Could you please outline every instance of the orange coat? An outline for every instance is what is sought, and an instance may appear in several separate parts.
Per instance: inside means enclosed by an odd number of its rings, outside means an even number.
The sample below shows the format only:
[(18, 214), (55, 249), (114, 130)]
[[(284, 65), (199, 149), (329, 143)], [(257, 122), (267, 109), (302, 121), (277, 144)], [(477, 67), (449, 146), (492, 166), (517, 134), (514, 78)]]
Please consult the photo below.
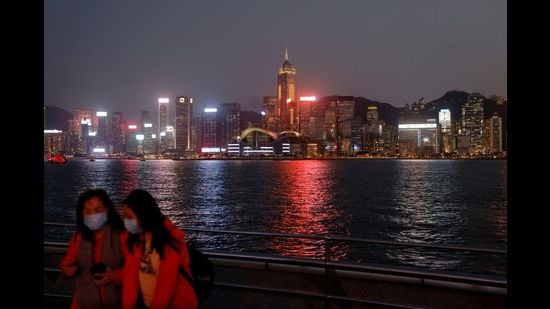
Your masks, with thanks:
[[(173, 237), (180, 241), (181, 245), (178, 252), (168, 245), (164, 245), (164, 257), (160, 261), (155, 290), (150, 308), (155, 309), (166, 308), (170, 306), (175, 309), (193, 309), (198, 308), (198, 301), (194, 291), (190, 283), (178, 272), (181, 265), (190, 274), (189, 261), (189, 256), (187, 248), (185, 244), (185, 234), (173, 224), (170, 220), (166, 218), (165, 225), (169, 230)], [(140, 287), (139, 280), (139, 272), (143, 243), (139, 244), (135, 244), (132, 251), (128, 251), (123, 272), (123, 308), (132, 309), (136, 306)]]

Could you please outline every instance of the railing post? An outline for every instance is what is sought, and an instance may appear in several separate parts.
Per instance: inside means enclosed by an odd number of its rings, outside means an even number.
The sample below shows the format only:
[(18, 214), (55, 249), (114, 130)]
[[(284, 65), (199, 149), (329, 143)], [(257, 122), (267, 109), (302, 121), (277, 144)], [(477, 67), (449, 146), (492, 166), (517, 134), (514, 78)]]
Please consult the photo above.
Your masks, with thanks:
[(325, 307), (328, 309), (330, 308), (330, 303), (328, 298), (329, 290), (329, 278), (328, 267), (329, 255), (329, 251), (328, 240), (329, 242), (328, 236), (324, 235), (324, 274), (325, 286), (324, 284)]

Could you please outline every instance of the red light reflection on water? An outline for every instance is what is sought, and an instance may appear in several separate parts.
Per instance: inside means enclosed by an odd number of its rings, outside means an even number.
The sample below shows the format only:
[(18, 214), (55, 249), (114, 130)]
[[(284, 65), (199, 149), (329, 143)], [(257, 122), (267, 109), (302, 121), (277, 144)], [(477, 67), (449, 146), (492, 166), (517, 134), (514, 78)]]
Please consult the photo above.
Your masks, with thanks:
[[(342, 213), (333, 206), (331, 191), (332, 183), (330, 167), (326, 161), (319, 161), (309, 160), (307, 161), (289, 161), (281, 162), (279, 169), (285, 181), (276, 192), (281, 200), (281, 215), (273, 220), (272, 230), (281, 233), (334, 235), (336, 230), (340, 230), (343, 223), (339, 218)], [(274, 238), (269, 245), (271, 249), (283, 255), (320, 259), (325, 259), (325, 241), (316, 239), (290, 238)], [(347, 250), (332, 248), (329, 250), (331, 259), (341, 259)]]
[(122, 160), (123, 175), (121, 182), (122, 196), (127, 196), (130, 192), (138, 187), (137, 169), (139, 161), (135, 160)]

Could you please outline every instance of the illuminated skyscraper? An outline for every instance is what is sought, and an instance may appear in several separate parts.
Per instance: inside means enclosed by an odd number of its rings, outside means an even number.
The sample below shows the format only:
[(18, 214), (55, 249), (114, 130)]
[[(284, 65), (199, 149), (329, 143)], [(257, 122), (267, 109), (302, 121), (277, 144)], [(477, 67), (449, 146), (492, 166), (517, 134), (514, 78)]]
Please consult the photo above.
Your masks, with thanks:
[(64, 150), (63, 141), (63, 132), (60, 130), (44, 130), (44, 154), (54, 154), (62, 150)]
[(222, 147), (227, 147), (227, 144), (237, 141), (237, 137), (241, 134), (240, 119), (240, 103), (222, 103), (218, 117), (218, 124), (220, 127), (220, 135), (219, 139), (220, 141), (219, 145)]
[(451, 130), (451, 114), (449, 109), (441, 109), (439, 113), (439, 125), (440, 123), (442, 133), (449, 133)]
[(263, 96), (263, 111), (265, 114), (263, 118), (263, 128), (272, 131), (276, 132), (278, 130), (277, 125), (278, 127), (278, 117), (277, 113), (278, 107), (278, 98), (273, 96)]
[(204, 150), (219, 147), (218, 139), (219, 139), (218, 129), (217, 122), (217, 108), (205, 108), (202, 118), (202, 125), (201, 132), (200, 141), (202, 152), (209, 152), (209, 150)]
[[(89, 150), (89, 141), (88, 131), (93, 129), (92, 125), (92, 121), (93, 109), (78, 107), (73, 109), (73, 121), (69, 122), (69, 126), (68, 130), (70, 135), (73, 137), (71, 145), (72, 151), (87, 154)], [(76, 139), (76, 135), (78, 135), (78, 139)]]
[(503, 151), (502, 142), (502, 118), (497, 115), (493, 115), (492, 117), (485, 120), (486, 121), (485, 126), (486, 128), (484, 133), (485, 137), (485, 143), (487, 150), (487, 152), (492, 153), (499, 153)]
[(76, 132), (78, 132), (80, 138), (83, 138), (83, 136), (81, 128), (81, 124), (83, 120), (87, 120), (84, 122), (87, 122), (90, 127), (92, 126), (92, 116), (93, 112), (92, 109), (78, 107), (73, 109), (73, 117), (74, 121), (72, 124), (75, 126), (69, 128), (69, 131)]
[(166, 128), (169, 124), (168, 116), (169, 100), (168, 98), (159, 98), (158, 101), (159, 106), (158, 107), (158, 133), (163, 132), (161, 131), (166, 131)]
[(110, 123), (110, 127), (109, 131), (110, 143), (109, 143), (112, 148), (112, 153), (124, 153), (124, 136), (125, 130), (122, 112), (115, 112), (111, 114)]
[(107, 127), (107, 112), (103, 111), (96, 111), (96, 116), (98, 120), (98, 124), (95, 141), (96, 140), (94, 147), (95, 146), (99, 146), (103, 149), (107, 150), (108, 146), (108, 142), (107, 138), (108, 134)]
[(366, 116), (367, 120), (363, 128), (363, 146), (364, 150), (372, 154), (378, 152), (383, 151), (384, 145), (383, 147), (384, 142), (382, 136), (383, 132), (383, 128), (384, 122), (380, 121), (378, 116), (379, 114), (377, 106), (368, 106)]
[(180, 153), (194, 148), (192, 142), (192, 130), (193, 108), (193, 98), (185, 96), (178, 96), (176, 99), (176, 111), (175, 126), (176, 144), (176, 148)]
[[(141, 154), (151, 154), (154, 152), (153, 133), (153, 124), (151, 120), (149, 111), (141, 111), (140, 128), (140, 132), (143, 136), (143, 139), (141, 141)], [(139, 144), (138, 147), (139, 149)]]
[(288, 108), (292, 106), (296, 106), (297, 102), (296, 91), (296, 69), (288, 60), (288, 51), (285, 49), (285, 60), (280, 68), (278, 74), (278, 89), (277, 87), (278, 94), (277, 111), (276, 111), (280, 126), (279, 130), (282, 131), (291, 129), (291, 127), (297, 126), (297, 113), (295, 108)]
[(367, 109), (367, 115), (366, 113), (367, 121), (367, 122), (372, 121), (378, 121), (378, 108), (375, 106), (369, 106)]
[(310, 105), (318, 103), (315, 96), (300, 96), (298, 103), (299, 118), (298, 116), (298, 130), (302, 135), (306, 137), (310, 137), (310, 122), (312, 106)]
[(401, 156), (407, 156), (430, 155), (437, 154), (440, 152), (439, 145), (439, 130), (436, 119), (429, 119), (421, 120), (418, 118), (410, 120), (400, 120), (398, 126), (398, 133), (399, 151)]
[(139, 132), (138, 125), (137, 125), (133, 123), (129, 123), (125, 128), (125, 133), (124, 148), (126, 153), (136, 155), (140, 154), (138, 147), (138, 142), (136, 136)]
[(354, 150), (352, 138), (353, 128), (354, 127), (353, 120), (355, 112), (355, 102), (353, 96), (335, 96), (330, 99), (328, 109), (334, 111), (335, 118), (334, 121), (334, 126), (332, 129), (331, 134), (337, 143), (337, 147), (336, 151), (338, 155), (343, 154), (349, 154)]
[(484, 102), (485, 98), (478, 93), (470, 94), (466, 103), (462, 107), (462, 133), (468, 136), (470, 145), (470, 153), (477, 153), (481, 152), (484, 143), (483, 134)]
[(91, 149), (91, 136), (92, 136), (90, 131), (91, 127), (91, 122), (89, 118), (84, 118), (80, 121), (81, 129), (81, 147), (80, 151), (81, 153), (90, 154)]

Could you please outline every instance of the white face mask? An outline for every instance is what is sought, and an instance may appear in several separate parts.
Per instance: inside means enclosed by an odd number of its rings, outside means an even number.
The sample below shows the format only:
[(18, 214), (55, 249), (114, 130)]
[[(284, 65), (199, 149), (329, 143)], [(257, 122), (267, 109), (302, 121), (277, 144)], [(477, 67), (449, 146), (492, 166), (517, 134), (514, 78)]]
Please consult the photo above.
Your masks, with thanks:
[(124, 225), (127, 230), (132, 234), (138, 234), (142, 233), (142, 231), (137, 222), (137, 219), (124, 219)]
[(105, 212), (100, 212), (102, 213), (98, 213), (84, 216), (84, 224), (93, 231), (101, 229), (107, 221), (107, 213)]

